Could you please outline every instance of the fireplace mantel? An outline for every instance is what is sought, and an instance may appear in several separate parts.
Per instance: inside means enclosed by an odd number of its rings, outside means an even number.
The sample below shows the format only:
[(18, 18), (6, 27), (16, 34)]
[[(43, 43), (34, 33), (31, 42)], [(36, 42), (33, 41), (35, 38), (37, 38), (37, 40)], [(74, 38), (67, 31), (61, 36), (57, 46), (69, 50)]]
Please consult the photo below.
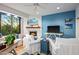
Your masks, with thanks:
[(28, 28), (41, 28), (39, 27), (25, 27)]

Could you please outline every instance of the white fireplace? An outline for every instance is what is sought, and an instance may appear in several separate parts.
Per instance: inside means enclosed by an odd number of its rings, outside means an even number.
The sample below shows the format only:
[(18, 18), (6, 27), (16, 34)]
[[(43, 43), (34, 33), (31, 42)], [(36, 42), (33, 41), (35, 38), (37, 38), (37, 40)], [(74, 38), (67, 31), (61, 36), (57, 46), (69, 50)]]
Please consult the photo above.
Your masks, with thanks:
[(41, 37), (42, 33), (41, 34), (41, 29), (39, 28), (26, 28), (27, 30), (27, 34), (37, 36), (39, 39)]
[[(42, 23), (41, 16), (36, 16), (38, 17), (35, 16), (30, 17), (28, 18), (34, 18), (34, 17), (38, 20), (38, 24), (31, 25), (27, 23), (25, 27), (25, 32), (24, 30), (25, 33), (23, 34), (29, 34), (30, 36), (30, 32), (37, 32), (36, 33), (36, 35), (39, 39), (42, 35)], [(27, 19), (27, 21), (28, 21), (28, 20)], [(33, 34), (34, 33), (32, 33), (32, 34)]]

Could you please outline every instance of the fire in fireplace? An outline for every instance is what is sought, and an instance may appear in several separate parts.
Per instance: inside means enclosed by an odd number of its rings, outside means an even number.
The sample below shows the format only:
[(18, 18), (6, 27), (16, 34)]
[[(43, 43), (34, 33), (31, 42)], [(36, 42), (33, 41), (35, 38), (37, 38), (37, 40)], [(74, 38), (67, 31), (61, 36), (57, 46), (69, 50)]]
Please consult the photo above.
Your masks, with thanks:
[(37, 36), (37, 31), (30, 31), (29, 34), (35, 36)]

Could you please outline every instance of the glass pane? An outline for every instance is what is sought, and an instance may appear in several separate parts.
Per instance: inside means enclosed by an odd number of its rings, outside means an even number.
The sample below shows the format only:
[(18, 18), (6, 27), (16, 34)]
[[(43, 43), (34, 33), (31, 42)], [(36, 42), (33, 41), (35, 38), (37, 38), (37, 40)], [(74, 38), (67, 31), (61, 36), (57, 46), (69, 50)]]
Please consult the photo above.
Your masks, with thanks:
[(13, 15), (13, 21), (12, 19), (13, 24), (12, 22), (13, 28), (13, 33), (15, 33), (19, 34), (20, 32), (20, 21), (19, 17), (14, 17)]
[(10, 33), (11, 31), (11, 16), (5, 15), (7, 14), (2, 14), (1, 17), (1, 31), (3, 35), (6, 35)]

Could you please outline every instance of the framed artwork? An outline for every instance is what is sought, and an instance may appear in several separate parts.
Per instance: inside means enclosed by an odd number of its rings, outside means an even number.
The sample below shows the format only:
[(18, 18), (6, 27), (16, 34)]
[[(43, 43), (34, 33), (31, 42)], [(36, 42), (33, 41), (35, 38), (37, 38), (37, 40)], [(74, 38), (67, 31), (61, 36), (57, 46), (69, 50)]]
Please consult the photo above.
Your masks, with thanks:
[(65, 19), (65, 29), (72, 29), (73, 27), (73, 19)]
[(36, 18), (32, 18), (27, 20), (27, 25), (31, 25), (29, 26), (34, 25), (38, 25), (38, 19)]

